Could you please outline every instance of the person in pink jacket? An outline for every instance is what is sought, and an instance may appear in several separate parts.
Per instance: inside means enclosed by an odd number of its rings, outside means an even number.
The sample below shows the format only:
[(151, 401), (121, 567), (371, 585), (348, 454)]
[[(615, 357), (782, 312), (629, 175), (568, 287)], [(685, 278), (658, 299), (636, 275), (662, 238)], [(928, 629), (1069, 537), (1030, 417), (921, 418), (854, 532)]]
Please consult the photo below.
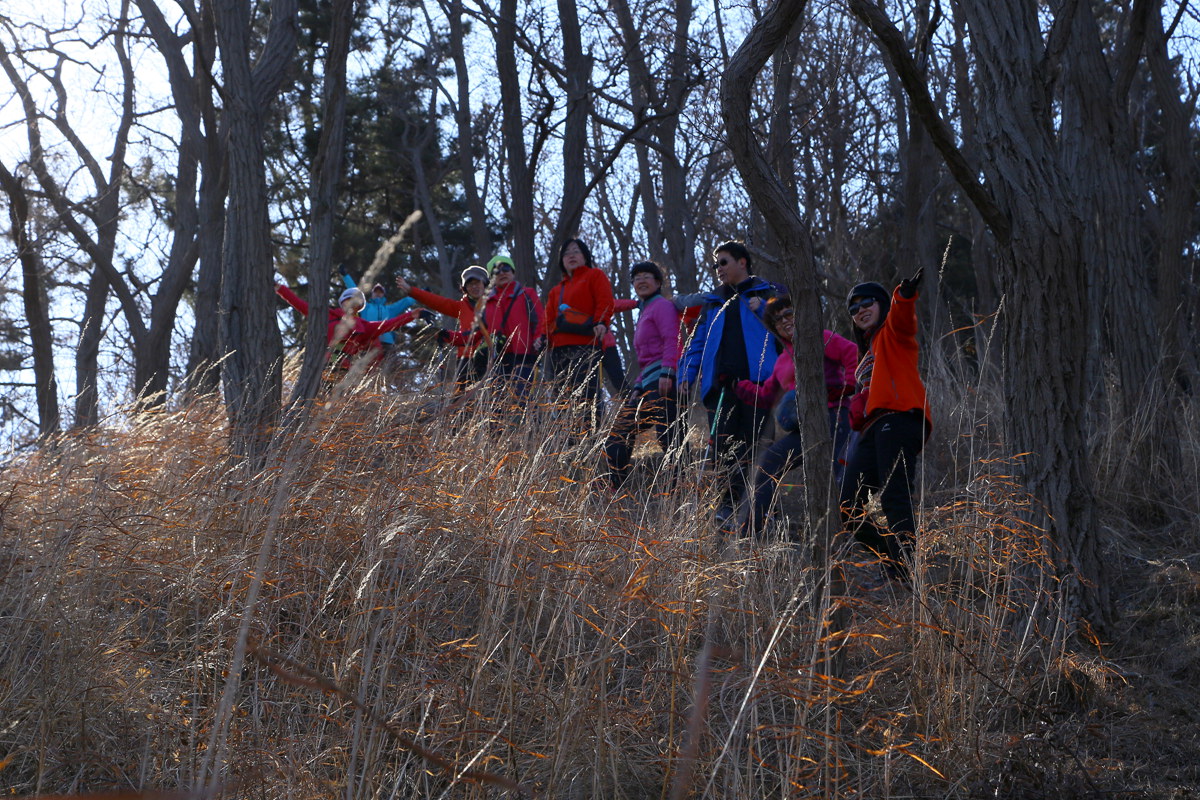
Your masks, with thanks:
[(675, 394), (675, 378), (680, 352), (680, 315), (673, 303), (662, 296), (663, 272), (654, 261), (644, 261), (633, 265), (630, 276), (639, 302), (639, 317), (635, 328), (634, 347), (640, 370), (632, 390), (618, 412), (605, 448), (613, 489), (620, 490), (631, 470), (632, 445), (638, 431), (653, 428), (665, 452), (671, 448), (677, 413)]
[[(751, 503), (746, 524), (751, 533), (760, 531), (775, 494), (779, 480), (798, 463), (801, 452), (801, 440), (794, 411), (795, 370), (793, 353), (794, 311), (790, 297), (776, 297), (767, 301), (763, 322), (783, 346), (783, 352), (776, 361), (772, 374), (761, 385), (745, 379), (736, 384), (735, 392), (743, 402), (762, 408), (769, 407), (787, 393), (793, 392), (785, 401), (791, 404), (790, 413), (781, 413), (777, 416), (782, 430), (780, 437), (762, 453), (755, 470)], [(858, 348), (853, 342), (829, 330), (824, 330), (824, 368), (830, 428), (833, 444), (835, 480), (840, 487), (849, 439), (848, 400), (854, 394)]]

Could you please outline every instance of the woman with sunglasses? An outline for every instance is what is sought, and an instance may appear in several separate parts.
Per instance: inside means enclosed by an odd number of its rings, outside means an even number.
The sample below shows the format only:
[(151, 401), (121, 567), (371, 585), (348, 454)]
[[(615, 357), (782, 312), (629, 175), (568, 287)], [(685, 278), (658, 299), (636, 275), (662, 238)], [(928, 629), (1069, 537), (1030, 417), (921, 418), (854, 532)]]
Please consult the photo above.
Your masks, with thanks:
[[(761, 455), (755, 469), (752, 496), (746, 527), (751, 535), (761, 530), (781, 478), (800, 461), (802, 443), (794, 412), (796, 378), (793, 353), (794, 327), (794, 309), (791, 299), (785, 296), (772, 298), (767, 301), (763, 316), (765, 325), (784, 348), (776, 361), (771, 375), (762, 385), (743, 379), (734, 386), (739, 400), (759, 408), (770, 407), (781, 394), (788, 393), (781, 405), (791, 399), (791, 414), (778, 413), (782, 433)], [(853, 393), (858, 352), (854, 343), (829, 330), (824, 330), (824, 370), (827, 393), (830, 430), (833, 441), (835, 483), (840, 486), (844, 450), (850, 433), (846, 400)]]
[[(882, 558), (889, 576), (907, 580), (912, 563), (915, 527), (912, 494), (917, 458), (932, 428), (925, 391), (918, 369), (916, 298), (923, 271), (919, 269), (915, 275), (902, 281), (890, 297), (882, 285), (872, 282), (856, 285), (848, 295), (847, 304), (860, 354), (856, 375), (858, 390), (850, 405), (851, 425), (859, 434), (842, 486), (840, 508), (843, 525), (854, 532), (855, 538)], [(865, 509), (871, 491), (881, 491), (880, 501), (889, 529), (882, 534), (872, 522)]]
[(488, 262), (487, 268), (490, 275), (489, 291), (481, 313), (481, 324), (476, 328), (489, 334), (484, 337), (490, 353), (491, 367), (497, 376), (506, 381), (518, 398), (524, 396), (532, 378), (536, 359), (545, 342), (545, 319), (537, 292), (531, 287), (526, 287), (516, 280), (514, 262), (508, 255), (497, 255)]

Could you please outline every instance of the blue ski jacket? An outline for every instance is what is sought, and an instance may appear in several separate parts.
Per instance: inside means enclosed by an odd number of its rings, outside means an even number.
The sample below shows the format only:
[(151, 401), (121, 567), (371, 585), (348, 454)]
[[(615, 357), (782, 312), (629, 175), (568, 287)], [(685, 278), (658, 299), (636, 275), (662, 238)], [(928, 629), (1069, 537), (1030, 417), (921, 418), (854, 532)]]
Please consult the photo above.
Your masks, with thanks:
[[(681, 381), (693, 384), (699, 375), (701, 382), (701, 398), (707, 397), (716, 380), (716, 362), (727, 316), (730, 312), (739, 314), (750, 375), (729, 377), (739, 379), (748, 379), (756, 383), (764, 382), (772, 373), (777, 356), (777, 347), (774, 336), (765, 327), (762, 316), (765, 301), (778, 293), (774, 285), (753, 275), (736, 289), (724, 287), (703, 296), (702, 314), (681, 362), (679, 373)], [(745, 300), (755, 296), (761, 297), (764, 302), (756, 312), (750, 310)]]

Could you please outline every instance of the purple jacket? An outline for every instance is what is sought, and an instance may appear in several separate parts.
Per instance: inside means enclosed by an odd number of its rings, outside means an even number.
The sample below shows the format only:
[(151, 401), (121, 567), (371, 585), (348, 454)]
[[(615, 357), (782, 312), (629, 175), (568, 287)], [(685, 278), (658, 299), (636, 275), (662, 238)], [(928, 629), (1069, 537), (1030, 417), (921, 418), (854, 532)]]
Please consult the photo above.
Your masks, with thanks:
[(634, 347), (641, 370), (635, 384), (638, 389), (647, 389), (654, 385), (661, 376), (674, 378), (680, 354), (680, 315), (672, 302), (657, 294), (639, 304), (639, 316), (634, 335)]

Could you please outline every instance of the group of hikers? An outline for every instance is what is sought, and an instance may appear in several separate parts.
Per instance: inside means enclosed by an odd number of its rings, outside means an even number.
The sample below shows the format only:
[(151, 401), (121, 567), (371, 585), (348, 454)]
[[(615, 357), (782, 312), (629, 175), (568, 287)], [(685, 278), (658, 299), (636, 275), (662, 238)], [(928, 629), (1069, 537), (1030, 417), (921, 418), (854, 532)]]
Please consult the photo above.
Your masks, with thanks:
[[(416, 303), (456, 320), (455, 328), (438, 332), (439, 341), (457, 348), (456, 383), (460, 389), (488, 376), (519, 400), (527, 396), (539, 365), (559, 394), (588, 413), (592, 427), (602, 418), (602, 372), (608, 374), (620, 401), (605, 442), (609, 490), (621, 494), (632, 471), (632, 450), (640, 432), (651, 430), (667, 453), (684, 442), (680, 411), (696, 398), (708, 414), (707, 458), (720, 476), (721, 496), (716, 515), (722, 530), (753, 535), (762, 532), (782, 477), (800, 461), (801, 441), (796, 410), (793, 305), (784, 288), (753, 275), (751, 252), (739, 241), (725, 241), (711, 252), (717, 287), (711, 292), (664, 297), (664, 273), (655, 261), (633, 263), (628, 275), (636, 299), (617, 299), (607, 273), (596, 267), (585, 241), (570, 237), (559, 249), (560, 279), (541, 301), (536, 290), (517, 281), (515, 262), (503, 254), (461, 272), (461, 298), (445, 297), (396, 279), (400, 300), (388, 303), (386, 288), (376, 283), (369, 300), (344, 268), (345, 289), (328, 315), (327, 340), (333, 369), (345, 368), (354, 357), (381, 360), (395, 330), (417, 318)], [(881, 559), (889, 576), (904, 580), (911, 564), (915, 525), (912, 495), (916, 458), (933, 427), (918, 366), (916, 301), (922, 269), (889, 292), (875, 281), (855, 285), (845, 300), (855, 341), (824, 329), (824, 376), (834, 456), (832, 476), (839, 490), (842, 525)], [(633, 341), (638, 371), (627, 387), (612, 331), (613, 315), (638, 309)], [(877, 490), (888, 527), (880, 531), (865, 509), (870, 495)], [(304, 315), (309, 306), (285, 285), (277, 284), (277, 294)], [(779, 434), (767, 447), (757, 446), (773, 413)]]

